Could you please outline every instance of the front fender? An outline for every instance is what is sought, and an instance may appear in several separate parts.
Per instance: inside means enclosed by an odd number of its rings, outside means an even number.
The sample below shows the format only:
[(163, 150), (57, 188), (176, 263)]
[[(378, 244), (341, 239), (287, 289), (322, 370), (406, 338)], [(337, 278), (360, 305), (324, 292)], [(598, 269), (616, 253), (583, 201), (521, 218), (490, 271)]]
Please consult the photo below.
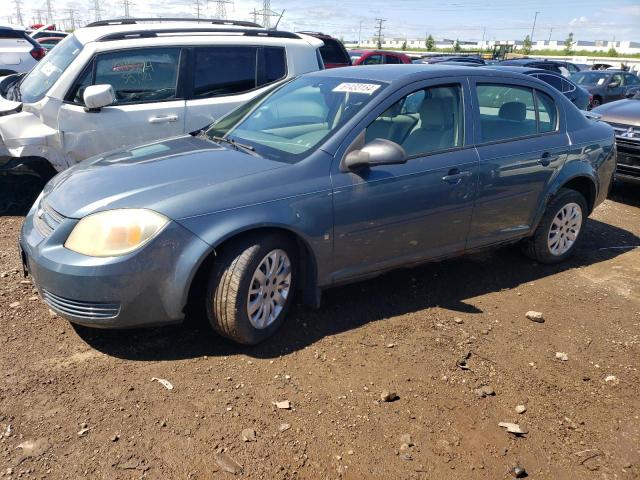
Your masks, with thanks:
[(269, 228), (281, 229), (290, 232), (303, 242), (311, 254), (317, 267), (316, 285), (321, 286), (328, 284), (331, 269), (332, 237), (332, 201), (328, 191), (324, 191), (248, 206), (195, 217), (190, 217), (179, 220), (182, 225), (197, 235), (214, 249), (226, 241), (238, 235), (254, 230)]

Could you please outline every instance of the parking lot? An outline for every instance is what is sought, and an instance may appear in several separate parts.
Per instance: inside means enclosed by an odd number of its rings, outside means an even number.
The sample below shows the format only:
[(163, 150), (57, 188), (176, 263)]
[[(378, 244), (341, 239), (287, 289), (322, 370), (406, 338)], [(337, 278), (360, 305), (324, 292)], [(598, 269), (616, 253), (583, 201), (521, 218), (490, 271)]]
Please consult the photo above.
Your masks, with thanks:
[[(0, 475), (7, 478), (206, 479), (230, 477), (229, 469), (246, 478), (511, 478), (513, 466), (520, 466), (534, 479), (631, 479), (640, 477), (640, 376), (638, 372), (640, 308), (640, 237), (640, 188), (620, 184), (588, 221), (585, 241), (572, 261), (556, 266), (543, 266), (522, 257), (515, 247), (406, 270), (326, 292), (321, 310), (314, 310), (298, 305), (276, 337), (256, 347), (242, 347), (217, 337), (195, 317), (182, 326), (117, 332), (73, 328), (67, 321), (50, 312), (21, 273), (17, 247), (21, 217), (0, 217)], [(513, 436), (497, 423), (516, 422), (526, 434)], [(543, 313), (545, 323), (530, 322), (524, 314), (531, 310)], [(397, 393), (396, 401), (382, 402), (382, 392)], [(170, 381), (171, 391), (153, 378)], [(273, 404), (289, 400), (290, 410)], [(474, 391), (484, 386), (488, 397)]]

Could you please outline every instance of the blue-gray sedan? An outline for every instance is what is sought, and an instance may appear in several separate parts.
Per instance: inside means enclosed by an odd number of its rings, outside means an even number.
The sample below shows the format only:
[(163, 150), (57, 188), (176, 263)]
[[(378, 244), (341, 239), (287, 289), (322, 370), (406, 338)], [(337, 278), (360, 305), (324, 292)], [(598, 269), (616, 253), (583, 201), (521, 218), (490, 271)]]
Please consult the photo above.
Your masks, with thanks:
[(526, 253), (544, 264), (562, 261), (574, 252), (582, 237), (585, 219), (607, 195), (616, 163), (613, 130), (606, 124), (585, 118), (562, 94), (541, 81), (519, 74), (467, 67), (404, 65), (323, 71), (295, 79), (241, 107), (202, 132), (147, 144), (85, 161), (53, 178), (24, 221), (21, 242), (24, 263), (46, 304), (72, 322), (98, 327), (128, 327), (179, 322), (189, 302), (200, 302), (215, 330), (238, 342), (254, 344), (268, 337), (282, 324), (297, 292), (306, 303), (318, 306), (322, 289), (373, 276), (397, 267), (441, 259), (503, 244), (521, 242)]

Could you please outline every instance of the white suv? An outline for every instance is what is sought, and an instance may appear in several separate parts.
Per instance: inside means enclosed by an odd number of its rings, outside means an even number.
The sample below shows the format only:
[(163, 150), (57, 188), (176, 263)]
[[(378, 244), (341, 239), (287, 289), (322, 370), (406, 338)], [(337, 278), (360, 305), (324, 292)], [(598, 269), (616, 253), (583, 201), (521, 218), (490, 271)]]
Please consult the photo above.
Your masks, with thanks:
[(8, 26), (0, 26), (0, 76), (27, 72), (33, 68), (37, 63), (41, 59), (45, 56), (46, 52), (32, 37), (28, 35), (24, 29)]
[(16, 81), (16, 77), (0, 80), (0, 175), (12, 168), (30, 169), (45, 178), (91, 156), (119, 148), (202, 129), (237, 106), (254, 98), (272, 86), (298, 75), (324, 68), (318, 50), (324, 44), (319, 39), (304, 35), (265, 29), (254, 23), (213, 20), (201, 20), (197, 23), (180, 19), (152, 19), (155, 23), (142, 23), (151, 19), (127, 19), (96, 22), (78, 30), (58, 44), (30, 73)]

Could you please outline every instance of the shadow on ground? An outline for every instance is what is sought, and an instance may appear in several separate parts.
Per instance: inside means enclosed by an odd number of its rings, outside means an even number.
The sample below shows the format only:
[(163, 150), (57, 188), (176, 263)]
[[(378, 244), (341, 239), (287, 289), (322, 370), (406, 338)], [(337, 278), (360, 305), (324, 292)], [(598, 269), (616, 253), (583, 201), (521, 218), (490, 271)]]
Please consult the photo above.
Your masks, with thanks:
[(584, 242), (574, 258), (560, 265), (550, 266), (537, 264), (521, 255), (517, 246), (394, 272), (375, 279), (324, 291), (322, 308), (313, 310), (301, 305), (293, 308), (287, 321), (275, 336), (258, 346), (250, 347), (237, 345), (214, 334), (202, 318), (189, 318), (183, 325), (160, 328), (120, 331), (107, 331), (76, 327), (78, 334), (91, 346), (107, 354), (124, 359), (145, 361), (186, 359), (204, 356), (227, 356), (243, 354), (258, 358), (273, 358), (307, 347), (323, 337), (358, 328), (368, 323), (436, 306), (440, 306), (456, 312), (484, 313), (466, 302), (470, 299), (492, 292), (511, 288), (568, 270), (609, 260), (628, 251), (632, 245), (640, 245), (640, 238), (623, 229), (590, 219), (586, 228)]
[(621, 203), (633, 206), (640, 207), (640, 184), (616, 181), (614, 183), (608, 199)]

